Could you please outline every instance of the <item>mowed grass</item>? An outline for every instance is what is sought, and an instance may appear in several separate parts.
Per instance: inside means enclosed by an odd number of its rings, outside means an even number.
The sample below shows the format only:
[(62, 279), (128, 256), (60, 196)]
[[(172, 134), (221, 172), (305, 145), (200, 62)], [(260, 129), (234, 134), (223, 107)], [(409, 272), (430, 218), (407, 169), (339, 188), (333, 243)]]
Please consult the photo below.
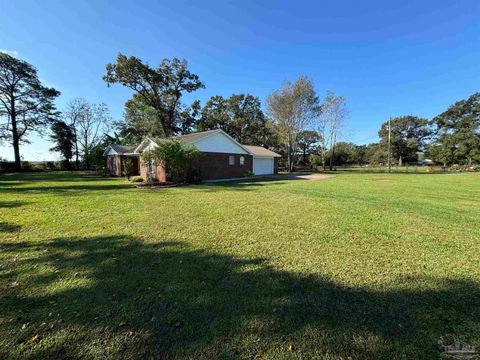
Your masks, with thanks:
[(342, 359), (440, 358), (437, 342), (441, 339), (447, 344), (460, 341), (480, 348), (480, 174), (340, 174), (324, 181), (286, 180), (212, 184), (156, 190), (137, 190), (122, 179), (103, 179), (72, 173), (0, 175), (0, 358), (51, 358), (118, 359), (122, 358), (263, 359)]

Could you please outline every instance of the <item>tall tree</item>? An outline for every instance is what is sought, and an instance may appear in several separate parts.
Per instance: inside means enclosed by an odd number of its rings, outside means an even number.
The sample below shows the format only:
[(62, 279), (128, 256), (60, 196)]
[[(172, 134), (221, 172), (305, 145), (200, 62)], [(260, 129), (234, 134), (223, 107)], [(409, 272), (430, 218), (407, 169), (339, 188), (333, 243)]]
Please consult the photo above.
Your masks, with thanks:
[(42, 85), (35, 68), (30, 64), (26, 62), (15, 58), (5, 53), (0, 53), (0, 122), (0, 136), (12, 144), (14, 151), (15, 169), (21, 170), (20, 142), (27, 142), (26, 137), (30, 131), (35, 131), (40, 132), (54, 119), (58, 116), (54, 104), (54, 99), (61, 93), (53, 88), (49, 88)]
[[(417, 116), (408, 115), (391, 119), (390, 123), (391, 153), (394, 159), (397, 159), (397, 163), (401, 166), (404, 162), (418, 162), (418, 153), (425, 150), (426, 142), (431, 134), (431, 130), (427, 119), (417, 117)], [(383, 123), (379, 131), (380, 145), (388, 154), (388, 141), (389, 127), (388, 122)]]
[(261, 108), (261, 103), (258, 97), (255, 97), (249, 94), (233, 94), (230, 98), (226, 99), (221, 96), (215, 96), (210, 98), (200, 112), (200, 118), (197, 123), (197, 129), (201, 131), (216, 129), (222, 129), (234, 138), (241, 143), (255, 145), (264, 145), (265, 137), (265, 129), (267, 120)]
[(75, 138), (74, 129), (63, 121), (61, 120), (57, 120), (52, 123), (51, 128), (51, 133), (50, 137), (56, 145), (49, 150), (51, 151), (55, 151), (60, 153), (64, 160), (64, 166), (66, 169), (70, 169), (70, 161), (74, 154)]
[(320, 135), (323, 139), (321, 145), (323, 149), (324, 153), (322, 157), (325, 162), (327, 149), (330, 157), (329, 166), (330, 170), (333, 170), (333, 164), (335, 156), (335, 148), (339, 134), (349, 115), (349, 110), (347, 109), (345, 97), (336, 95), (331, 91), (329, 90), (321, 106), (318, 119), (318, 127)]
[(306, 129), (318, 110), (318, 99), (312, 82), (307, 76), (301, 76), (293, 83), (286, 80), (281, 89), (275, 91), (268, 96), (267, 105), (269, 113), (276, 122), (280, 140), (285, 147), (285, 152), (287, 156), (287, 165), (288, 171), (292, 171), (298, 149), (298, 139), (300, 132)]
[(78, 144), (84, 160), (86, 168), (89, 169), (91, 164), (91, 152), (102, 140), (104, 136), (110, 129), (111, 117), (110, 119), (109, 111), (106, 105), (102, 103), (98, 104), (92, 104), (86, 103), (84, 107), (84, 111), (78, 119), (76, 127), (77, 127)]
[(180, 132), (182, 127), (179, 123), (179, 108), (181, 104), (181, 97), (185, 92), (190, 93), (204, 87), (204, 84), (199, 80), (198, 76), (190, 72), (187, 68), (187, 62), (174, 58), (172, 60), (164, 59), (158, 67), (154, 68), (143, 62), (134, 56), (128, 57), (122, 54), (118, 54), (115, 64), (107, 64), (106, 69), (106, 74), (103, 78), (109, 86), (118, 83), (123, 85), (133, 90), (134, 92), (133, 100), (144, 105), (154, 109), (156, 119), (162, 130), (162, 136), (166, 137), (174, 134)]
[(63, 118), (65, 123), (73, 129), (74, 139), (75, 168), (78, 170), (79, 168), (79, 161), (80, 151), (78, 129), (80, 120), (89, 110), (90, 106), (86, 100), (82, 98), (75, 98), (68, 102), (65, 110), (63, 113)]
[(437, 131), (436, 144), (441, 146), (441, 153), (447, 163), (462, 163), (470, 166), (474, 161), (480, 161), (480, 93), (475, 93), (467, 99), (457, 102), (448, 108), (448, 110), (437, 116), (433, 119), (433, 123), (437, 125)]

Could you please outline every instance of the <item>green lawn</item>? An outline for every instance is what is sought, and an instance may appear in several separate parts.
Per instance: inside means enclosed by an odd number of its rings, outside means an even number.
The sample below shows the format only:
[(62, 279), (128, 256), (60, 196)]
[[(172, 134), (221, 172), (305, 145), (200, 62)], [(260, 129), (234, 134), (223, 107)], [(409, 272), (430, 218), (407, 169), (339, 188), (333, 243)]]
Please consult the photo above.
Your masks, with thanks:
[(292, 359), (309, 358), (344, 359), (439, 358), (437, 342), (442, 337), (447, 344), (457, 340), (480, 348), (480, 174), (385, 174), (341, 173), (324, 181), (262, 181), (203, 185), (156, 190), (136, 190), (122, 179), (103, 179), (68, 173), (0, 175), (0, 358), (97, 358)]

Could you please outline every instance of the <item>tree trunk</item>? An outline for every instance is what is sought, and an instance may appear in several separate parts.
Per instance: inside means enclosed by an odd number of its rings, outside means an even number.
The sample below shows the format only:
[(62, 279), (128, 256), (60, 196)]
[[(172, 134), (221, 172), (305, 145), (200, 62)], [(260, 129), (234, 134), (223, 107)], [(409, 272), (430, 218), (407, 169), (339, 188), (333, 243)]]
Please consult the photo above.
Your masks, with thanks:
[(19, 139), (17, 130), (16, 117), (15, 104), (12, 98), (11, 105), (11, 112), (12, 136), (13, 141), (12, 143), (14, 150), (14, 155), (15, 169), (16, 171), (20, 171), (22, 167), (21, 168), (21, 163), (19, 147)]
[(75, 126), (73, 126), (74, 131), (75, 145), (75, 169), (78, 170), (79, 170), (79, 153), (78, 146), (77, 131)]
[(291, 172), (291, 148), (290, 144), (288, 144), (287, 149), (287, 171), (290, 172)]
[(332, 171), (333, 171), (333, 161), (335, 153), (335, 144), (333, 144), (332, 147), (331, 155), (330, 159), (329, 170)]

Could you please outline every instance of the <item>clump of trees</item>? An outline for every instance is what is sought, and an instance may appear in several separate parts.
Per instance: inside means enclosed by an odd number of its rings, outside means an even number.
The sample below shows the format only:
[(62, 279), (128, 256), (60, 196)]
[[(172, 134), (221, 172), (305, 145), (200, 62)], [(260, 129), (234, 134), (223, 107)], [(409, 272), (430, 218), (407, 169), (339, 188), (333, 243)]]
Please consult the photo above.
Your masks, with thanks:
[[(234, 94), (229, 97), (214, 95), (203, 105), (197, 100), (189, 104), (183, 102), (184, 95), (205, 88), (199, 76), (190, 71), (186, 60), (164, 59), (155, 68), (135, 56), (118, 55), (114, 63), (107, 64), (104, 79), (108, 86), (120, 84), (132, 90), (133, 96), (126, 102), (123, 120), (112, 121), (107, 105), (91, 103), (82, 98), (75, 98), (68, 103), (62, 113), (56, 109), (54, 102), (61, 92), (42, 84), (34, 67), (30, 64), (0, 52), (0, 141), (8, 141), (13, 146), (16, 171), (21, 169), (20, 145), (28, 141), (28, 135), (33, 132), (43, 134), (50, 128), (49, 136), (54, 145), (50, 150), (60, 153), (63, 159), (63, 168), (70, 169), (73, 161), (74, 168), (94, 168), (104, 165), (103, 150), (112, 142), (128, 145), (138, 143), (146, 136), (165, 138), (197, 131), (222, 129), (242, 144), (265, 146), (283, 155), (286, 170), (293, 171), (295, 167), (315, 165), (330, 170), (339, 165), (385, 164), (390, 157), (395, 165), (418, 163), (419, 153), (441, 165), (459, 164), (469, 166), (480, 163), (480, 93), (475, 93), (467, 99), (459, 101), (431, 120), (413, 115), (399, 116), (384, 122), (378, 131), (379, 141), (368, 145), (359, 145), (344, 141), (343, 131), (349, 116), (346, 99), (328, 90), (324, 98), (318, 96), (311, 79), (303, 75), (293, 82), (287, 81), (266, 98), (266, 114), (259, 98), (249, 94)], [(169, 159), (172, 177), (178, 177), (182, 170)], [(176, 144), (169, 144), (169, 154), (183, 154)]]
[(267, 100), (267, 107), (276, 125), (279, 141), (283, 145), (287, 164), (286, 169), (291, 172), (299, 161), (305, 164), (308, 151), (315, 147), (315, 151), (311, 154), (316, 161), (320, 161), (325, 170), (327, 158), (330, 159), (330, 166), (332, 170), (336, 146), (340, 131), (344, 127), (349, 114), (344, 97), (335, 95), (332, 91), (328, 91), (324, 100), (320, 100), (310, 79), (305, 76), (301, 76), (294, 82), (285, 82), (282, 88), (271, 93)]

